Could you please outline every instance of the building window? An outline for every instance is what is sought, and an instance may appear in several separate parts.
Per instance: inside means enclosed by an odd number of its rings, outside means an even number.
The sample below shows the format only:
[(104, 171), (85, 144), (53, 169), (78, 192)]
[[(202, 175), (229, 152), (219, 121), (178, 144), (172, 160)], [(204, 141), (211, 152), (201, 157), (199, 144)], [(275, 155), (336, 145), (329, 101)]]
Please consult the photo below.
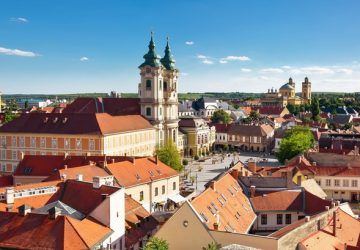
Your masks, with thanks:
[(163, 90), (166, 91), (167, 91), (167, 82), (165, 80), (163, 83)]
[(70, 140), (68, 139), (64, 139), (64, 147), (65, 149), (69, 149), (70, 147)]
[(335, 179), (334, 181), (334, 185), (335, 187), (339, 187), (340, 185), (340, 180), (339, 179)]
[(146, 80), (146, 90), (151, 90), (151, 80)]
[(158, 196), (158, 187), (155, 187), (155, 196)]
[(45, 148), (46, 146), (46, 142), (45, 138), (41, 138), (40, 141), (40, 146), (41, 148)]
[(162, 188), (162, 194), (165, 194), (165, 185), (163, 185)]
[(352, 187), (358, 187), (358, 181), (356, 180), (352, 180)]
[(143, 201), (144, 199), (144, 193), (142, 190), (140, 193), (140, 197), (139, 201)]
[(77, 150), (81, 150), (81, 139), (76, 139), (76, 148)]
[(12, 139), (12, 146), (15, 147), (16, 147), (16, 146), (17, 142), (16, 144), (17, 140), (15, 136), (13, 136)]
[(152, 108), (148, 107), (146, 109), (146, 116), (151, 116), (151, 109)]
[(36, 147), (36, 139), (37, 138), (33, 137), (31, 139), (31, 147), (34, 148)]
[(57, 138), (53, 138), (52, 141), (52, 148), (57, 148), (57, 143), (58, 145), (57, 141)]
[(3, 136), (1, 138), (1, 145), (2, 147), (6, 147), (6, 138), (7, 137)]
[(176, 190), (176, 182), (173, 182), (173, 190)]
[(262, 214), (261, 217), (261, 224), (263, 225), (267, 225), (267, 215), (266, 214)]
[(159, 111), (159, 116), (162, 116), (162, 108), (160, 106)]
[(19, 147), (25, 147), (25, 138), (23, 137), (19, 137)]
[(17, 160), (17, 151), (13, 150), (12, 153), (12, 158), (13, 160)]
[(343, 187), (349, 187), (349, 180), (343, 180)]
[(331, 179), (326, 179), (326, 186), (329, 186), (327, 187), (331, 186)]
[(1, 159), (4, 160), (6, 159), (6, 150), (1, 150)]
[(162, 90), (162, 82), (163, 81), (159, 80), (159, 89)]
[(283, 224), (283, 215), (281, 214), (277, 214), (277, 224), (279, 225)]
[(291, 216), (292, 218), (291, 214), (286, 214), (286, 218), (284, 219), (286, 219), (285, 223), (287, 224), (291, 224), (291, 218), (292, 220)]
[(93, 150), (91, 151), (95, 150), (95, 141), (94, 140), (90, 140), (89, 143), (89, 150)]

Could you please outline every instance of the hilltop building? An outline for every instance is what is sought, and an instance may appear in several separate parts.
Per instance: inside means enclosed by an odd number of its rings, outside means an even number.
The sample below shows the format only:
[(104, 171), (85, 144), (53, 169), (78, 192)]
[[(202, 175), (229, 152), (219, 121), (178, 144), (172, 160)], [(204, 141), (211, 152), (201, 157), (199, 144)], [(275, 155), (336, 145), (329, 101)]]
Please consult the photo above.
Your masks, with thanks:
[(306, 76), (302, 86), (302, 92), (301, 97), (296, 95), (295, 83), (291, 77), (288, 82), (280, 87), (279, 91), (276, 89), (268, 89), (268, 92), (263, 95), (261, 99), (261, 106), (277, 106), (284, 107), (290, 104), (296, 105), (307, 104), (311, 104), (311, 83)]

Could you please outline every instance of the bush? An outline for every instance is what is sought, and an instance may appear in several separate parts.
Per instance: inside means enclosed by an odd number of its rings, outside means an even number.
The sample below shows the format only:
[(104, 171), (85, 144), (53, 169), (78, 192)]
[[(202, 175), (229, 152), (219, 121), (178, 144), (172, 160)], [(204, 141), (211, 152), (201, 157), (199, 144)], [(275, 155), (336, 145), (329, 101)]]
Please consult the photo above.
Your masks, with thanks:
[(197, 155), (195, 155), (194, 158), (194, 160), (199, 160), (199, 156)]
[(184, 166), (188, 165), (188, 160), (187, 159), (183, 159), (182, 163)]

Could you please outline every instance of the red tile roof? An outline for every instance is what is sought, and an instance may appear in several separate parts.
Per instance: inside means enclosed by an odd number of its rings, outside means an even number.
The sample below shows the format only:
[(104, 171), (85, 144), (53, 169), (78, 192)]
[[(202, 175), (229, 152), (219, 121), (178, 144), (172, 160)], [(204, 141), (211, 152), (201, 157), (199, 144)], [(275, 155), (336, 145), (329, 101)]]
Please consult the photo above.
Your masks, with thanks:
[(152, 157), (132, 158), (128, 157), (127, 160), (107, 165), (108, 171), (114, 176), (121, 186), (128, 187), (134, 186), (150, 182), (155, 180), (164, 179), (172, 177), (179, 176), (179, 173), (170, 167), (158, 160), (156, 164), (156, 158)]
[(258, 125), (251, 125), (237, 124), (233, 123), (235, 124), (230, 124), (227, 131), (228, 131), (228, 134), (242, 135), (251, 136), (267, 136), (274, 130), (271, 126), (266, 124)]
[(228, 124), (218, 123), (213, 123), (209, 124), (210, 128), (211, 126), (215, 126), (216, 132), (217, 133), (227, 133), (227, 131), (229, 127), (229, 125)]
[(279, 107), (273, 106), (275, 107), (269, 106), (261, 106), (263, 107), (256, 108), (254, 109), (259, 111), (258, 112), (262, 115), (279, 115), (284, 111), (285, 107)]
[(9, 175), (4, 175), (6, 176), (0, 176), (0, 187), (5, 187), (13, 185), (13, 176)]
[(65, 114), (63, 113), (59, 114), (53, 113), (49, 114), (45, 113), (26, 113), (1, 127), (0, 128), (0, 133), (37, 133), (60, 134), (84, 134), (103, 135), (146, 129), (155, 129), (146, 119), (139, 115), (112, 116), (108, 114), (104, 113), (99, 114), (95, 113)]
[(305, 238), (298, 244), (305, 249), (356, 249), (360, 249), (360, 222), (339, 208), (336, 208), (336, 237), (333, 233), (333, 229), (334, 217), (329, 221), (328, 225)]
[(50, 219), (47, 214), (34, 214), (30, 213), (25, 216), (21, 216), (15, 213), (0, 212), (0, 248), (34, 249), (88, 249), (93, 247), (112, 233), (111, 229), (87, 219), (81, 221), (65, 216), (57, 216), (56, 219)]
[(206, 222), (206, 226), (210, 229), (214, 229), (214, 224), (217, 219), (215, 214), (219, 215), (220, 224), (217, 230), (226, 231), (231, 231), (239, 233), (247, 233), (256, 217), (248, 199), (235, 178), (228, 173), (211, 183), (210, 183), (208, 188), (196, 197), (191, 203), (194, 208)]
[(315, 175), (320, 176), (351, 176), (360, 177), (360, 167), (351, 167), (323, 166), (311, 166), (310, 168), (313, 172), (314, 170)]
[(100, 98), (80, 97), (75, 100), (64, 109), (62, 113), (107, 113), (111, 115), (141, 115), (140, 104), (140, 98)]
[(249, 198), (255, 211), (303, 211), (306, 215), (310, 215), (318, 213), (324, 211), (326, 206), (331, 206), (331, 201), (324, 200), (302, 189), (298, 189), (294, 190), (289, 190), (266, 192), (256, 192), (256, 196)]
[(99, 188), (94, 188), (92, 183), (83, 182), (72, 180), (67, 180), (64, 185), (61, 193), (60, 200), (64, 203), (73, 208), (86, 215), (92, 212), (96, 207), (102, 203), (104, 198), (103, 195), (105, 194), (110, 195), (114, 193), (119, 190), (119, 187), (104, 186), (104, 185)]
[[(115, 162), (121, 161), (126, 159), (122, 156), (68, 156), (66, 157), (58, 155), (57, 156), (49, 155), (25, 155), (23, 159), (19, 163), (19, 164), (14, 173), (14, 176), (49, 176), (54, 174), (59, 170), (64, 169), (65, 165), (69, 168), (84, 166), (88, 165), (92, 162), (99, 164), (105, 161), (106, 158), (107, 163), (111, 163), (114, 159)], [(31, 171), (28, 169), (31, 168)]]
[(258, 193), (253, 197), (249, 198), (255, 211), (303, 211), (303, 201), (302, 194), (301, 190), (294, 190), (289, 191), (288, 190), (284, 191), (269, 192), (264, 194)]
[(86, 182), (91, 182), (93, 181), (93, 177), (98, 176), (109, 176), (109, 175), (104, 169), (94, 165), (88, 165), (84, 166), (76, 167), (73, 168), (61, 169), (57, 171), (43, 181), (62, 180), (63, 175), (67, 179), (77, 179), (77, 177), (80, 173), (82, 176), (82, 180)]

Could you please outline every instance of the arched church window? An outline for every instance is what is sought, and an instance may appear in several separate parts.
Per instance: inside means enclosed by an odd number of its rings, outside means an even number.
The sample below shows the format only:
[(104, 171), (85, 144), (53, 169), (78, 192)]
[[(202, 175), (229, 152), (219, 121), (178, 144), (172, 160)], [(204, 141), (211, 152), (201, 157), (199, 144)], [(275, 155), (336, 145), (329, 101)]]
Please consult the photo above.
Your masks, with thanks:
[(163, 81), (159, 80), (159, 89), (162, 90), (162, 82)]
[(146, 80), (146, 90), (151, 90), (151, 80)]
[(160, 106), (159, 110), (159, 114), (161, 117), (162, 113), (162, 108)]
[(165, 80), (163, 83), (163, 87), (164, 91), (167, 91), (167, 82)]
[(146, 116), (151, 116), (151, 109), (152, 108), (148, 107), (146, 109)]

